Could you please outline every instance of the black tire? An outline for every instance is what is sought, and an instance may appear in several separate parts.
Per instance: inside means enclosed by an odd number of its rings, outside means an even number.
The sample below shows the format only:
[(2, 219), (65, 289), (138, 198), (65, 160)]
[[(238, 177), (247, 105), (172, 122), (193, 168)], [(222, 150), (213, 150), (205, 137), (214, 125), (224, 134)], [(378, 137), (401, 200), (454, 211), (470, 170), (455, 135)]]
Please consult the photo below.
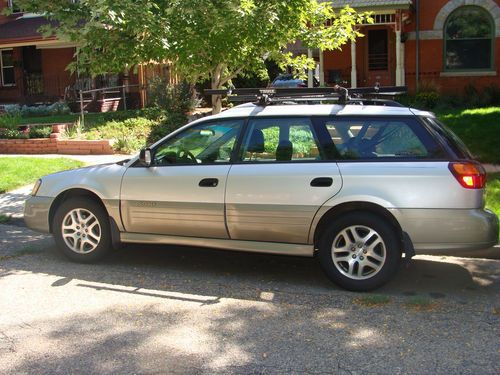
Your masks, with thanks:
[[(368, 212), (354, 212), (346, 214), (331, 222), (321, 234), (317, 256), (323, 270), (331, 281), (347, 290), (360, 292), (373, 290), (388, 282), (396, 274), (401, 258), (401, 245), (396, 230), (384, 218)], [(374, 230), (383, 243), (376, 245), (371, 250), (369, 241), (366, 242), (367, 250), (362, 246), (357, 246), (364, 241), (355, 241), (358, 245), (352, 246), (344, 240), (346, 237), (353, 238), (352, 236), (346, 235), (349, 231), (352, 235), (354, 229), (358, 235), (362, 235), (365, 228)], [(332, 247), (335, 240), (337, 248), (348, 248), (348, 251), (339, 250), (335, 255), (339, 257), (334, 262)], [(384, 257), (383, 262), (371, 256)], [(361, 267), (362, 275), (356, 274)], [(352, 262), (352, 272), (349, 266)], [(363, 279), (355, 279), (356, 276)]]
[[(63, 202), (54, 215), (53, 224), (53, 234), (57, 247), (65, 256), (73, 261), (83, 263), (93, 263), (100, 260), (110, 253), (112, 249), (111, 242), (111, 236), (109, 219), (106, 210), (97, 202), (89, 198), (80, 197), (76, 198), (71, 198)], [(62, 228), (63, 222), (68, 214), (75, 209), (82, 209), (88, 211), (97, 219), (99, 228), (93, 228), (93, 230), (97, 230), (100, 237), (98, 241), (93, 238), (91, 240), (98, 243), (93, 250), (88, 250), (93, 246), (87, 243), (86, 247), (87, 253), (78, 253), (72, 250), (63, 237), (63, 230)], [(89, 236), (88, 231), (87, 234), (82, 230), (81, 236)], [(75, 241), (71, 239), (68, 241)]]

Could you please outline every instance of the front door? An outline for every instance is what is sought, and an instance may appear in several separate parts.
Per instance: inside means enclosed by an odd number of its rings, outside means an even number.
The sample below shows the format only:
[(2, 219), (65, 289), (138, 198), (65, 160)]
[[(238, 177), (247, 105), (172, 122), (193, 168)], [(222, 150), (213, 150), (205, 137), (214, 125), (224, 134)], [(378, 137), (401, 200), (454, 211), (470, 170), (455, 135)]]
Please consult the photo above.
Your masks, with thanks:
[(319, 146), (318, 138), (310, 118), (289, 118), (259, 118), (249, 120), (246, 133), (241, 148), (240, 161), (231, 168), (227, 184), (226, 203), (226, 218), (231, 239), (303, 244), (307, 243), (312, 220), (321, 205), (336, 194), (341, 189), (341, 178), (336, 162), (324, 162), (324, 156)]
[(371, 87), (374, 86), (378, 83), (382, 86), (389, 86), (393, 85), (393, 81), (390, 66), (389, 41), (388, 29), (382, 29), (368, 30), (367, 37), (368, 35), (367, 62), (368, 73), (367, 76), (367, 86)]
[(228, 238), (224, 215), (224, 195), (232, 150), (243, 123), (243, 120), (226, 120), (224, 121), (212, 121), (194, 125), (169, 138), (154, 148), (152, 165), (148, 167), (138, 165), (130, 167), (124, 175), (121, 192), (121, 212), (126, 232), (214, 238)]

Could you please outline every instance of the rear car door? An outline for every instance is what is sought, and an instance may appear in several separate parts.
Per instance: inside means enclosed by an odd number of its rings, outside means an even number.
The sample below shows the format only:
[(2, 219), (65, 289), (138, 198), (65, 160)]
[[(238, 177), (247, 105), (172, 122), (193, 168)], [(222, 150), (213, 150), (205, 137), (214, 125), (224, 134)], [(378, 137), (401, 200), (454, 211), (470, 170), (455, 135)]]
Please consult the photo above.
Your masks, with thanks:
[(123, 178), (121, 192), (121, 210), (124, 227), (127, 232), (217, 238), (228, 238), (224, 217), (224, 195), (227, 177), (230, 167), (230, 160), (233, 148), (243, 124), (243, 120), (217, 120), (194, 125), (171, 137), (154, 147), (152, 165), (148, 167), (142, 166), (138, 163), (127, 170)]
[(231, 239), (304, 244), (308, 242), (309, 230), (314, 216), (323, 203), (335, 195), (341, 189), (341, 178), (337, 163), (325, 161), (324, 152), (320, 146), (311, 119), (306, 117), (249, 118), (246, 132), (241, 145), (239, 159), (232, 167), (228, 177), (226, 193), (226, 219)]

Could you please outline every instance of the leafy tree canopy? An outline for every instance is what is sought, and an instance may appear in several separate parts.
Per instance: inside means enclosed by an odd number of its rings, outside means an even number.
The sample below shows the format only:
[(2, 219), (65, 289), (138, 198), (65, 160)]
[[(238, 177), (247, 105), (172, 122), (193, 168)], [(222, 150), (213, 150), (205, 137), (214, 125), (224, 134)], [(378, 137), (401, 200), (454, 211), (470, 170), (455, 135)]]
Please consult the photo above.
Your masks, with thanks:
[[(179, 73), (192, 83), (202, 79), (210, 79), (214, 88), (221, 88), (242, 71), (257, 71), (263, 68), (265, 59), (273, 59), (283, 66), (292, 66), (299, 74), (314, 63), (303, 56), (295, 57), (285, 52), (286, 46), (299, 40), (307, 47), (333, 50), (360, 35), (355, 26), (370, 20), (369, 14), (358, 14), (348, 6), (335, 13), (330, 2), (319, 2), (315, 0), (82, 0), (75, 2), (67, 0), (18, 0), (17, 4), (26, 11), (42, 13), (49, 19), (55, 22), (45, 28), (44, 33), (48, 35), (56, 33), (59, 38), (78, 44), (78, 69), (95, 75), (110, 72), (119, 72), (150, 61), (172, 61)], [(76, 69), (76, 62), (69, 68)]]

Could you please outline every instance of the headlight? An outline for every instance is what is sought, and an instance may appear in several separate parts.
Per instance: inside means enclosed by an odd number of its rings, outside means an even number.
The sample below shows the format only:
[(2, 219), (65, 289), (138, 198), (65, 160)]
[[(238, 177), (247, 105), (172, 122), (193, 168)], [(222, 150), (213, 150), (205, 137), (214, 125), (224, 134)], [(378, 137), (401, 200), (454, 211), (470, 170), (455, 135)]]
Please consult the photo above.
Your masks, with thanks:
[(37, 193), (41, 185), (42, 180), (40, 179), (38, 179), (33, 188), (31, 194), (32, 196), (36, 196)]

